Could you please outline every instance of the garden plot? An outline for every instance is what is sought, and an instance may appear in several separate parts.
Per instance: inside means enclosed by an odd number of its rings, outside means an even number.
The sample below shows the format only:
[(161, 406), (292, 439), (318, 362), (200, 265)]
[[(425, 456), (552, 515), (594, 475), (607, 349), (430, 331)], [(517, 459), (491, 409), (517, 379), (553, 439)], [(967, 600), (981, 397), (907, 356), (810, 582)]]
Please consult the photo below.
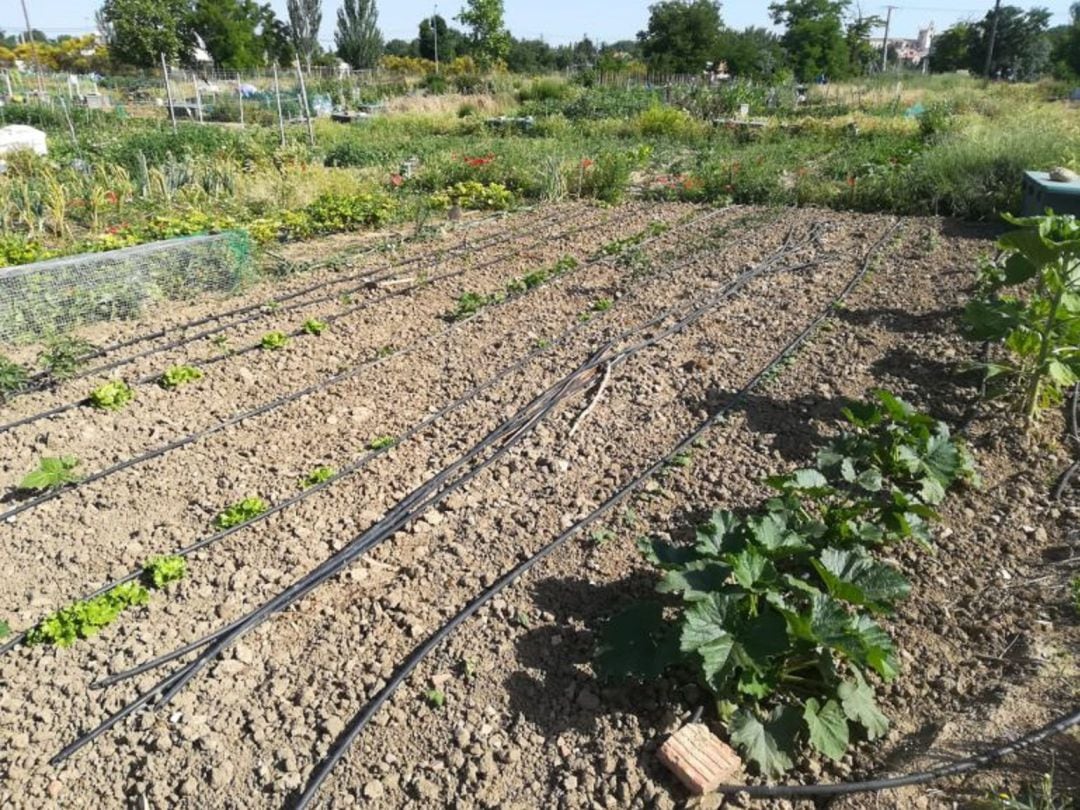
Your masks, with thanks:
[[(640, 534), (681, 531), (702, 511), (761, 498), (763, 477), (805, 461), (822, 435), (834, 434), (843, 400), (883, 385), (967, 432), (986, 485), (948, 502), (936, 555), (900, 548), (897, 561), (917, 586), (887, 627), (897, 640), (905, 672), (878, 695), (894, 726), (883, 742), (861, 744), (839, 764), (811, 757), (798, 764), (803, 780), (866, 775), (944, 718), (958, 724), (1008, 707), (999, 697), (1024, 682), (1032, 700), (1015, 731), (1051, 717), (1070, 687), (1046, 666), (1013, 667), (1002, 651), (1017, 634), (1047, 657), (1077, 642), (1075, 626), (1046, 626), (1030, 615), (1028, 598), (1054, 611), (1065, 602), (1052, 576), (1017, 591), (1077, 513), (1045, 502), (1043, 482), (1067, 457), (1060, 448), (1039, 456), (996, 432), (995, 412), (972, 418), (976, 392), (961, 369), (974, 352), (956, 333), (955, 320), (977, 258), (992, 246), (980, 232), (953, 233), (937, 221), (799, 211), (636, 205), (611, 209), (556, 207), (481, 227), (513, 236), (441, 262), (398, 295), (365, 289), (357, 301), (328, 300), (223, 331), (238, 348), (309, 320), (334, 321), (323, 334), (296, 334), (282, 347), (216, 357), (207, 338), (137, 358), (124, 371), (137, 396), (120, 411), (68, 407), (111, 376), (90, 376), (13, 400), (1, 418), (34, 420), (3, 432), (4, 481), (13, 488), (41, 457), (78, 456), (77, 472), (100, 477), (39, 495), (8, 497), (0, 563), (0, 614), (17, 632), (161, 554), (187, 549), (188, 574), (72, 647), (14, 645), (0, 658), (0, 761), (8, 772), (0, 797), (19, 805), (292, 806), (319, 764), (369, 701), (383, 700), (405, 658), (508, 571), (593, 513), (611, 495), (664, 457), (706, 419), (716, 423), (673, 463), (462, 623), (374, 714), (315, 797), (324, 805), (670, 806), (684, 795), (656, 766), (651, 750), (708, 699), (691, 681), (629, 686), (596, 679), (592, 663), (598, 626), (654, 583), (633, 542)], [(223, 649), (163, 706), (135, 711), (52, 767), (51, 757), (142, 695), (157, 696), (184, 667), (221, 642)], [(205, 369), (205, 377), (167, 391), (149, 380), (178, 363)], [(97, 692), (90, 684), (201, 641), (183, 654)], [(828, 316), (806, 347), (751, 390), (748, 383)], [(177, 326), (211, 314), (201, 305), (169, 315)], [(383, 256), (351, 271), (397, 273)], [(257, 497), (259, 507), (222, 522), (229, 507)], [(129, 341), (133, 333), (101, 327), (100, 341)], [(274, 600), (310, 576), (295, 600)], [(431, 252), (457, 245), (453, 234)]]

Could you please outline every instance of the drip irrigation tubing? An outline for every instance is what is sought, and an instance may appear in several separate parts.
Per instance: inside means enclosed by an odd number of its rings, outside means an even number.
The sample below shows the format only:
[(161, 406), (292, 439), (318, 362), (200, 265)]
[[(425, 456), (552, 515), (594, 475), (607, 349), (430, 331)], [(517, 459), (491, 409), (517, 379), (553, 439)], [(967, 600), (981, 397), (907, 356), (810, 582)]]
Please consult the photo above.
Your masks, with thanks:
[(838, 295), (717, 411), (702, 421), (665, 454), (612, 494), (596, 509), (576, 522), (532, 555), (504, 574), (414, 650), (400, 665), (387, 684), (351, 721), (332, 746), (327, 756), (316, 768), (294, 806), (298, 810), (308, 807), (323, 783), (380, 707), (395, 693), (421, 662), (461, 625), (492, 599), (565, 544), (570, 539), (614, 509), (675, 457), (691, 448), (698, 439), (726, 418), (751, 392), (772, 375), (810, 339), (840, 303), (844, 301), (867, 274), (878, 251), (900, 225), (896, 221), (870, 249), (860, 267)]
[[(726, 288), (726, 294), (714, 294), (708, 302), (697, 306), (668, 327), (614, 352), (615, 341), (608, 341), (572, 372), (537, 396), (513, 417), (496, 428), (457, 460), (444, 468), (402, 500), (380, 520), (283, 591), (254, 610), (212, 634), (141, 666), (137, 670), (144, 672), (206, 647), (193, 661), (169, 675), (112, 715), (96, 728), (69, 744), (50, 761), (58, 765), (136, 710), (160, 696), (156, 708), (166, 705), (184, 686), (225, 649), (273, 615), (289, 607), (341, 571), (358, 558), (437, 505), (452, 493), (470, 482), (485, 469), (507, 453), (563, 401), (588, 389), (601, 373), (683, 331), (755, 278), (761, 275), (787, 253), (794, 252), (789, 235), (784, 247), (771, 257), (742, 274)], [(636, 327), (625, 331), (619, 340), (624, 342), (653, 327), (661, 318), (654, 318)], [(498, 449), (482, 460), (478, 460), (486, 451), (498, 445)], [(450, 479), (471, 463), (471, 468), (454, 479)]]
[[(675, 325), (641, 343), (632, 346), (622, 352), (627, 357), (662, 340), (683, 329), (691, 322), (698, 319), (709, 310), (736, 293), (751, 280), (769, 271), (781, 256), (778, 252), (756, 267), (744, 273), (707, 298), (705, 302), (681, 318)], [(152, 660), (129, 670), (104, 678), (95, 683), (96, 687), (103, 688), (143, 673), (160, 666), (208, 643), (213, 638), (226, 631), (221, 630), (174, 652)], [(610, 342), (624, 341), (634, 335), (654, 328), (677, 313), (680, 307), (676, 305), (631, 329), (626, 330)], [(806, 263), (784, 270), (791, 272), (807, 268), (812, 263)], [(604, 362), (604, 369), (610, 369), (613, 361)], [(621, 363), (626, 358), (620, 357), (613, 362)], [(792, 249), (789, 242), (788, 249)]]
[[(243, 315), (266, 308), (265, 301), (207, 315), (151, 332), (133, 336), (124, 340), (98, 347), (78, 358), (79, 362), (83, 363), (116, 351), (153, 340), (157, 340), (175, 332), (196, 328), (205, 324)], [(307, 272), (324, 267), (334, 266), (343, 261), (349, 262), (344, 266), (351, 266), (351, 262), (374, 253), (395, 251), (402, 241), (394, 242), (385, 238), (381, 244), (358, 251), (354, 250), (341, 251), (328, 258), (303, 264), (297, 272)], [(315, 282), (272, 300), (278, 303), (283, 303), (333, 285), (363, 278), (365, 273)], [(24, 388), (16, 392), (16, 396), (40, 390), (52, 379), (46, 370), (32, 376)], [(214, 333), (210, 331), (160, 347), (155, 351), (163, 351)], [(119, 366), (111, 365), (83, 371), (67, 379), (77, 379), (114, 368)], [(479, 226), (506, 215), (501, 213), (469, 223), (465, 228)], [(421, 262), (425, 257), (417, 256), (391, 265), (393, 269)], [(469, 246), (467, 242), (460, 248), (451, 248), (442, 255), (460, 252), (476, 246)], [(249, 321), (245, 319), (222, 328), (229, 328)], [(379, 269), (372, 269), (367, 275), (375, 274)], [(403, 242), (413, 241), (407, 238)]]
[(1060, 501), (1076, 473), (1080, 468), (1080, 383), (1077, 383), (1073, 392), (1071, 408), (1069, 414), (1070, 432), (1071, 438), (1076, 448), (1077, 460), (1067, 468), (1060, 478), (1052, 493), (1052, 500)]
[[(69, 378), (71, 380), (114, 369), (135, 361), (253, 321), (259, 318), (273, 316), (337, 298), (343, 293), (339, 292), (324, 297), (303, 302), (272, 312), (261, 312), (251, 317), (185, 338), (164, 346), (155, 348)], [(325, 323), (331, 324), (357, 312), (370, 308), (393, 298), (405, 295), (422, 286), (422, 282), (417, 282), (365, 301), (324, 318)], [(0, 432), (7, 431), (70, 411), (85, 404), (87, 399), (81, 398), (0, 425)], [(482, 270), (495, 265), (518, 253), (521, 248), (516, 249), (475, 266), (452, 271), (427, 279), (425, 283), (433, 283), (462, 275), (467, 272)], [(198, 361), (199, 368), (203, 368), (260, 350), (262, 343), (256, 342), (241, 349), (224, 351), (210, 358)], [(500, 236), (496, 241), (484, 246), (467, 246), (461, 250), (484, 249), (502, 244), (518, 235), (519, 228), (509, 236)], [(559, 235), (564, 237), (609, 224), (602, 222), (594, 225), (578, 226)], [(134, 379), (132, 383), (139, 385), (158, 381), (160, 373), (156, 372)], [(288, 333), (288, 337), (298, 337), (306, 333), (302, 326)], [(370, 277), (365, 283), (348, 291), (350, 293), (363, 289), (373, 281)], [(525, 247), (533, 247), (547, 240), (541, 237)], [(437, 266), (446, 256), (439, 256), (429, 266)], [(397, 270), (388, 270), (382, 278), (394, 275)], [(562, 225), (565, 220), (558, 220), (557, 225)]]
[[(251, 528), (279, 513), (327, 489), (337, 482), (359, 471), (376, 458), (388, 452), (391, 447), (366, 452), (322, 482), (306, 489), (271, 507), (251, 520), (200, 539), (193, 543), (170, 552), (169, 555), (185, 557), (204, 549), (244, 529)], [(484, 382), (475, 386), (455, 400), (411, 427), (397, 438), (394, 448), (408, 441), (494, 385), (525, 367), (537, 358), (569, 340), (587, 327), (598, 323), (595, 319), (591, 321), (578, 321), (546, 345), (537, 348)], [(137, 569), (80, 597), (80, 601), (91, 599), (110, 590), (118, 585), (138, 579), (142, 574), (142, 569)], [(654, 275), (648, 280), (657, 281), (674, 273), (702, 257), (700, 251), (663, 269), (663, 275)], [(0, 656), (10, 651), (25, 638), (26, 631), (12, 635), (0, 647)], [(641, 294), (635, 287), (629, 294), (616, 300), (616, 307)], [(716, 213), (695, 220), (687, 225), (698, 225), (715, 217)], [(615, 311), (614, 309), (597, 315), (603, 317)], [(99, 685), (110, 685), (107, 679)]]
[[(76, 483), (46, 492), (24, 501), (0, 514), (0, 522), (6, 521), (63, 495), (179, 449), (221, 432), (235, 425), (268, 413), (307, 396), (330, 388), (339, 383), (354, 377), (364, 370), (396, 357), (404, 356), (446, 335), (472, 320), (456, 321), (408, 346), (390, 353), (367, 360), (316, 383), (265, 403), (255, 408), (237, 413), (225, 420), (202, 430), (194, 432), (86, 476)], [(489, 310), (519, 300), (530, 293), (531, 289), (484, 308)], [(659, 238), (662, 234), (639, 242), (638, 247)], [(589, 262), (570, 272), (575, 272), (593, 264)]]

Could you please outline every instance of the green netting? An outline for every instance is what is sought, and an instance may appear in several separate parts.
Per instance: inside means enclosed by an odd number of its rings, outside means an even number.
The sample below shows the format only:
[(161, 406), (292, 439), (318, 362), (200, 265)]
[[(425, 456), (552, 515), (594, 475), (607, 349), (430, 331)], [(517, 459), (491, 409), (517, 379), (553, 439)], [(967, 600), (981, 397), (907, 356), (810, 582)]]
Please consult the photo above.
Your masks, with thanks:
[(204, 292), (235, 292), (255, 273), (250, 238), (245, 231), (231, 231), (223, 233), (179, 238), (100, 253), (83, 254), (0, 270), (0, 342), (16, 342), (61, 333), (87, 323), (137, 317), (147, 304), (167, 300), (188, 300)]

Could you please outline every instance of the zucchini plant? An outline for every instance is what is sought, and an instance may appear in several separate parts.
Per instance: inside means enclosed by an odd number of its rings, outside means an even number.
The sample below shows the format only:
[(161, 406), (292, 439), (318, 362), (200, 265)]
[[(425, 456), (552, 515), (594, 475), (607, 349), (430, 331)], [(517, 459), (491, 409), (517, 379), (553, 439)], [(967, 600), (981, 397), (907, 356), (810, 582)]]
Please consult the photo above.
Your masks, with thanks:
[(1050, 215), (1020, 219), (1005, 215), (1018, 229), (1003, 235), (998, 243), (1003, 252), (999, 262), (985, 266), (980, 276), (981, 294), (969, 302), (963, 314), (969, 337), (999, 345), (1006, 355), (983, 365), (994, 393), (1010, 395), (1029, 424), (1035, 420), (1040, 410), (1063, 403), (1065, 391), (1080, 381), (1080, 224), (1073, 215)]
[(886, 732), (889, 723), (875, 704), (873, 682), (894, 680), (900, 666), (890, 637), (878, 620), (909, 594), (911, 586), (895, 566), (876, 557), (874, 551), (905, 539), (930, 544), (930, 524), (948, 489), (964, 482), (978, 482), (966, 447), (951, 438), (947, 425), (915, 412), (907, 403), (883, 391), (874, 400), (845, 409), (849, 429), (819, 451), (816, 466), (766, 480), (776, 494), (745, 515), (721, 509), (696, 530), (694, 544), (675, 544), (656, 538), (642, 538), (638, 545), (647, 560), (664, 572), (656, 588), (663, 598), (634, 604), (604, 626), (596, 660), (599, 671), (610, 676), (656, 678), (675, 665), (689, 668), (715, 697), (718, 714), (727, 723), (732, 742), (767, 775), (776, 776), (792, 767), (800, 746), (806, 743), (829, 758), (839, 761), (856, 733), (873, 740)]
[(0, 402), (19, 392), (27, 385), (28, 375), (25, 368), (4, 355), (0, 354)]
[(302, 489), (308, 489), (324, 483), (332, 478), (337, 473), (334, 468), (327, 466), (320, 466), (312, 471), (301, 479), (299, 484)]
[(72, 456), (41, 458), (37, 469), (30, 472), (23, 478), (19, 485), (19, 490), (42, 493), (58, 489), (69, 484), (78, 483), (82, 477), (73, 471), (80, 463), (78, 459)]
[(268, 350), (274, 351), (282, 349), (288, 344), (289, 340), (288, 336), (284, 333), (280, 331), (273, 331), (264, 335), (260, 341), (261, 348)]
[(313, 318), (305, 321), (302, 326), (303, 331), (307, 334), (314, 336), (320, 336), (328, 328), (328, 324), (319, 320)]
[(95, 347), (86, 340), (69, 335), (61, 335), (49, 339), (38, 356), (39, 362), (52, 380), (61, 381), (71, 378), (85, 365), (86, 358), (95, 351)]

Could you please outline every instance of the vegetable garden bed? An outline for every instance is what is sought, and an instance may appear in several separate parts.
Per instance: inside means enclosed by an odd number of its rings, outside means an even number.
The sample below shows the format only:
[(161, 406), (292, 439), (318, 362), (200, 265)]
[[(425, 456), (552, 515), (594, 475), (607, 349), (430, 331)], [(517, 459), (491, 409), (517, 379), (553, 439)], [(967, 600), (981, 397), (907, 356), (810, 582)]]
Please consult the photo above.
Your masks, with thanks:
[[(983, 484), (959, 488), (943, 504), (929, 552), (909, 543), (888, 548), (887, 560), (911, 582), (911, 595), (877, 620), (894, 641), (900, 673), (889, 685), (869, 677), (889, 726), (872, 743), (856, 732), (836, 763), (805, 747), (788, 777), (804, 783), (918, 770), (942, 750), (953, 757), (1037, 727), (1077, 703), (1078, 622), (1062, 560), (1078, 552), (1076, 492), (1052, 504), (1049, 483), (1072, 460), (1063, 419), (1053, 410), (1024, 438), (1000, 408), (978, 401), (978, 376), (965, 370), (979, 349), (958, 332), (979, 256), (993, 250), (989, 231), (947, 222), (825, 212), (641, 203), (614, 208), (564, 205), (483, 223), (391, 254), (373, 253), (225, 301), (201, 301), (140, 323), (96, 326), (87, 336), (108, 349), (54, 384), (20, 392), (2, 407), (0, 617), (18, 634), (99, 589), (112, 597), (64, 615), (65, 647), (38, 631), (0, 656), (0, 800), (17, 806), (288, 807), (313, 797), (320, 806), (671, 807), (687, 797), (652, 756), (661, 738), (698, 712), (725, 738), (711, 698), (688, 669), (640, 685), (598, 677), (593, 661), (605, 622), (658, 581), (634, 542), (645, 534), (680, 540), (713, 509), (743, 510), (768, 494), (763, 478), (809, 465), (815, 452), (842, 428), (842, 408), (884, 387), (964, 436)], [(844, 807), (933, 806), (1018, 786), (1030, 776), (1019, 762), (967, 781), (837, 802)], [(1062, 735), (1038, 750), (1062, 789), (1078, 786), (1076, 736)], [(168, 704), (134, 712), (92, 739), (83, 736), (145, 694), (153, 704), (165, 690)], [(23, 481), (45, 459), (75, 459), (52, 486), (48, 468)], [(334, 770), (317, 770), (335, 750), (343, 754)], [(117, 378), (131, 386), (93, 395)], [(89, 687), (117, 675), (103, 692)]]

